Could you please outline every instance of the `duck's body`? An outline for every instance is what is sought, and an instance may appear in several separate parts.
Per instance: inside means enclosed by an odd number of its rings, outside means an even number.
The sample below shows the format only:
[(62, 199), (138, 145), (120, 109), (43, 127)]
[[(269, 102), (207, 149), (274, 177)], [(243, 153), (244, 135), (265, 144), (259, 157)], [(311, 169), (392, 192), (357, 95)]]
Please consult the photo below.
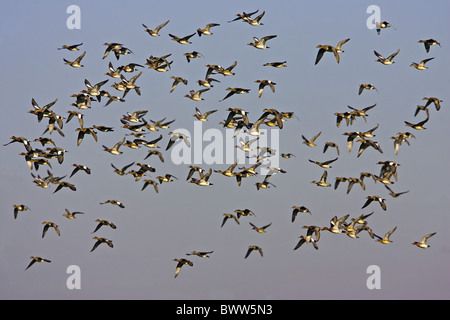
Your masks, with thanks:
[(318, 181), (314, 181), (310, 182), (313, 183), (317, 185), (317, 186), (324, 187), (329, 187), (332, 185), (329, 183), (327, 183), (327, 175), (328, 175), (326, 170), (325, 170), (321, 177), (322, 178)]
[(112, 240), (105, 238), (93, 237), (93, 239), (97, 240), (94, 245), (90, 251), (91, 252), (95, 250), (100, 244), (105, 243), (111, 248), (113, 248), (113, 245)]
[(309, 213), (311, 216), (311, 213), (309, 209), (307, 207), (303, 206), (293, 206), (292, 209), (293, 209), (292, 214), (291, 222), (294, 222), (298, 213)]
[(431, 246), (427, 244), (427, 241), (428, 239), (436, 234), (436, 232), (434, 232), (429, 234), (428, 234), (422, 237), (421, 241), (415, 242), (417, 241), (411, 243), (419, 248), (423, 248), (424, 249), (429, 247)]
[(270, 226), (271, 226), (272, 223), (270, 223), (262, 227), (258, 227), (252, 223), (250, 221), (249, 223), (252, 227), (252, 229), (256, 231), (258, 233), (266, 233), (266, 232), (265, 228), (266, 229)]
[(191, 99), (192, 100), (197, 101), (201, 101), (205, 99), (201, 97), (201, 94), (209, 90), (211, 88), (204, 88), (206, 89), (201, 89), (197, 91), (193, 90), (190, 91), (189, 94), (186, 94), (185, 97), (187, 97)]
[(14, 219), (17, 219), (18, 213), (19, 212), (23, 212), (31, 209), (27, 206), (23, 204), (19, 204), (21, 205), (13, 205), (14, 211)]
[(429, 68), (425, 65), (428, 61), (430, 61), (434, 59), (434, 57), (433, 56), (432, 58), (428, 58), (423, 60), (419, 63), (414, 62), (409, 65), (419, 70), (425, 70)]
[(124, 204), (120, 201), (113, 199), (111, 200), (109, 199), (104, 202), (99, 203), (101, 204), (105, 204), (109, 203), (110, 204), (115, 205), (121, 208), (125, 208)]
[(214, 172), (216, 172), (228, 177), (232, 177), (236, 174), (233, 171), (236, 167), (238, 163), (238, 159), (224, 171), (220, 170), (214, 170)]
[(332, 163), (338, 159), (339, 158), (336, 158), (334, 159), (322, 162), (318, 161), (313, 161), (315, 160), (308, 159), (309, 161), (310, 162), (315, 164), (323, 168), (331, 168), (331, 163)]
[(435, 97), (425, 97), (422, 99), (427, 101), (425, 105), (425, 107), (428, 107), (432, 102), (435, 106), (436, 111), (439, 111), (441, 108), (440, 102), (442, 102), (444, 101), (440, 99)]
[(47, 259), (40, 257), (36, 257), (32, 256), (30, 257), (31, 261), (25, 270), (26, 270), (31, 267), (34, 263), (39, 262), (39, 263), (41, 262), (45, 262), (50, 263), (51, 261)]
[(362, 90), (374, 90), (378, 92), (378, 89), (372, 84), (360, 84), (359, 88), (358, 95), (362, 95), (360, 94), (364, 91)]
[(61, 47), (56, 49), (59, 50), (65, 49), (69, 51), (76, 51), (81, 50), (78, 47), (84, 44), (82, 43), (78, 43), (80, 44), (68, 45), (64, 45)]
[(220, 24), (216, 23), (210, 23), (206, 25), (205, 28), (198, 28), (197, 31), (198, 36), (201, 37), (203, 35), (212, 35), (211, 28), (213, 27), (220, 26)]
[(392, 242), (390, 239), (390, 237), (392, 234), (397, 228), (398, 227), (394, 227), (393, 229), (387, 232), (383, 238), (379, 236), (375, 235), (376, 239), (377, 237), (376, 241), (381, 243), (384, 244), (388, 244)]
[(62, 215), (71, 220), (76, 219), (76, 215), (79, 214), (85, 214), (82, 212), (77, 212), (79, 211), (71, 212), (67, 209), (65, 209), (65, 211), (66, 213)]
[(170, 20), (167, 20), (167, 21), (159, 25), (155, 28), (153, 30), (148, 28), (146, 25), (142, 24), (142, 25), (145, 29), (144, 31), (148, 33), (150, 35), (154, 37), (156, 37), (160, 36), (159, 33), (160, 30), (169, 23)]
[(439, 42), (437, 40), (433, 39), (429, 39), (425, 40), (419, 40), (418, 43), (423, 43), (426, 51), (428, 53), (430, 49), (430, 47), (434, 45), (438, 45), (441, 46)]
[(169, 34), (169, 35), (172, 39), (170, 40), (172, 40), (179, 43), (180, 44), (189, 44), (193, 43), (189, 40), (193, 35), (194, 37), (195, 33), (182, 37), (179, 37), (172, 34)]
[(250, 89), (241, 88), (237, 87), (231, 88), (232, 87), (228, 87), (226, 90), (230, 92), (222, 99), (219, 101), (223, 101), (228, 98), (235, 94), (242, 94), (249, 93)]
[(223, 227), (226, 221), (231, 218), (232, 219), (239, 225), (240, 223), (238, 219), (235, 215), (228, 213), (224, 213), (223, 215), (224, 217), (222, 221), (221, 227)]
[(96, 97), (99, 99), (101, 93), (100, 90), (102, 86), (106, 84), (109, 80), (108, 79), (95, 84), (93, 87), (90, 82), (86, 79), (85, 80), (85, 85), (87, 88), (87, 90), (82, 90), (82, 93), (85, 93), (91, 96)]
[(165, 174), (167, 175), (161, 176), (155, 177), (157, 178), (161, 185), (164, 181), (165, 183), (174, 181), (173, 179), (174, 179), (178, 180), (178, 178), (173, 175), (169, 174)]
[(324, 227), (320, 229), (323, 230), (329, 231), (332, 233), (338, 234), (343, 232), (343, 225), (349, 216), (348, 214), (338, 219), (335, 215), (330, 221), (330, 227)]
[(276, 68), (280, 68), (287, 67), (287, 64), (286, 66), (287, 61), (283, 61), (281, 62), (269, 62), (262, 65), (265, 66), (270, 66)]
[(276, 35), (271, 35), (263, 37), (260, 39), (256, 37), (253, 37), (254, 42), (251, 42), (247, 44), (261, 50), (269, 48), (266, 44), (266, 40), (267, 41), (276, 37), (278, 36)]
[(304, 235), (300, 235), (299, 237), (300, 239), (296, 246), (295, 245), (294, 250), (296, 250), (302, 246), (303, 244), (307, 243), (311, 243), (317, 251), (319, 249), (317, 243), (317, 242), (312, 236), (312, 234), (309, 234), (305, 236)]
[(276, 83), (270, 80), (257, 80), (254, 82), (259, 83), (258, 96), (260, 99), (264, 90), (265, 86), (269, 86), (274, 94), (275, 92), (275, 87)]
[(315, 65), (317, 65), (320, 60), (325, 52), (331, 52), (333, 53), (337, 63), (341, 62), (340, 61), (340, 58), (339, 53), (345, 52), (341, 49), (341, 46), (350, 40), (350, 38), (348, 38), (341, 41), (340, 41), (336, 47), (329, 45), (319, 45), (315, 48), (319, 48), (319, 50), (316, 57)]
[(186, 255), (195, 255), (202, 258), (209, 258), (210, 256), (214, 251), (193, 251), (190, 253), (186, 253)]
[(81, 55), (72, 62), (65, 59), (63, 59), (65, 63), (66, 64), (72, 66), (70, 67), (78, 68), (83, 67), (85, 66), (81, 64), (81, 61), (84, 57), (86, 53), (86, 51), (84, 51)]
[(115, 224), (109, 221), (100, 219), (96, 219), (95, 221), (99, 223), (98, 224), (95, 229), (92, 233), (94, 233), (98, 230), (103, 226), (108, 226), (112, 228), (112, 229), (116, 229), (117, 228)]
[(210, 168), (206, 174), (202, 174), (204, 173), (201, 171), (199, 173), (200, 175), (200, 179), (191, 178), (190, 182), (196, 184), (200, 186), (208, 186), (213, 185), (210, 181), (209, 183), (209, 179), (212, 173), (212, 169)]
[(379, 36), (381, 32), (381, 28), (382, 29), (393, 27), (392, 26), (388, 21), (381, 21), (379, 22), (375, 22), (376, 31)]
[(386, 58), (385, 58), (380, 54), (376, 51), (374, 51), (374, 53), (377, 57), (377, 59), (376, 61), (381, 63), (385, 65), (390, 65), (394, 63), (393, 59), (400, 51), (400, 49), (397, 50), (397, 51)]
[(183, 258), (179, 259), (174, 259), (172, 260), (178, 262), (176, 268), (174, 278), (176, 278), (179, 274), (183, 265), (186, 265), (193, 266), (193, 264), (190, 260)]
[(180, 132), (170, 132), (169, 134), (171, 137), (166, 148), (166, 150), (169, 150), (177, 140), (183, 140), (187, 147), (190, 147), (191, 145), (189, 140), (187, 136)]
[(263, 257), (263, 252), (261, 247), (254, 245), (250, 245), (248, 248), (244, 258), (245, 259), (249, 256), (251, 252), (255, 251), (255, 250), (259, 252), (261, 257)]
[(155, 192), (158, 193), (159, 191), (158, 187), (158, 183), (154, 180), (150, 179), (147, 179), (143, 180), (144, 182), (143, 186), (141, 190), (141, 191), (145, 189), (149, 184), (153, 185)]
[(123, 153), (123, 152), (118, 149), (124, 144), (124, 143), (126, 139), (124, 136), (122, 139), (111, 148), (109, 148), (104, 145), (103, 144), (104, 151), (108, 152), (114, 155), (119, 155)]
[(302, 143), (310, 147), (312, 147), (316, 146), (315, 141), (320, 135), (321, 134), (321, 130), (319, 133), (314, 136), (310, 139), (309, 140), (303, 135), (302, 134), (302, 138), (304, 141)]
[(45, 225), (44, 226), (42, 234), (42, 237), (43, 239), (47, 232), (50, 227), (55, 229), (55, 233), (56, 232), (58, 236), (60, 236), (60, 232), (59, 227), (58, 225), (52, 222), (47, 222), (45, 221), (41, 223)]
[(193, 116), (197, 118), (198, 120), (203, 122), (207, 121), (208, 116), (212, 114), (213, 113), (217, 112), (217, 110), (211, 110), (204, 113), (203, 113), (197, 108), (196, 107), (196, 112)]
[(375, 201), (378, 202), (383, 210), (386, 211), (387, 207), (386, 206), (385, 199), (379, 196), (373, 195), (375, 196), (367, 196), (366, 199), (367, 199), (363, 206), (362, 205), (362, 209), (368, 206), (371, 202)]

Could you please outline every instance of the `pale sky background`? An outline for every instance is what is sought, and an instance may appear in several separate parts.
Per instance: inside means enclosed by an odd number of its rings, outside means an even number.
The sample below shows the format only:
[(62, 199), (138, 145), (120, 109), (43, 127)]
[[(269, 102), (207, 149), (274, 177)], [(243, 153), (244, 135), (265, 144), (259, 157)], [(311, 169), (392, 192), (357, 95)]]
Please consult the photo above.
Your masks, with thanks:
[[(98, 143), (89, 136), (77, 147), (77, 119), (63, 125), (64, 136), (45, 134), (67, 151), (63, 165), (52, 159), (53, 173), (76, 186), (77, 192), (65, 189), (53, 194), (55, 186), (43, 190), (34, 184), (30, 173), (46, 176), (46, 167), (30, 171), (20, 153), (26, 150), (17, 142), (1, 148), (0, 175), (0, 299), (399, 299), (450, 299), (450, 249), (448, 197), (449, 128), (448, 95), (450, 67), (448, 1), (333, 1), (309, 2), (233, 1), (224, 2), (148, 1), (119, 2), (89, 1), (6, 1), (1, 11), (2, 111), (0, 134), (3, 145), (14, 135), (33, 140), (43, 135), (47, 123), (28, 113), (33, 97), (41, 107), (58, 98), (51, 110), (65, 117), (75, 99), (70, 96), (85, 89), (84, 78), (93, 84), (109, 78), (103, 89), (118, 94), (111, 84), (118, 81), (105, 75), (110, 61), (115, 67), (133, 62), (143, 64), (150, 55), (159, 56), (171, 53), (172, 69), (162, 74), (146, 67), (137, 82), (143, 95), (129, 92), (123, 103), (93, 102), (90, 110), (82, 110), (85, 126), (106, 125), (116, 129), (111, 133), (98, 132)], [(270, 178), (275, 187), (258, 191), (254, 183), (263, 181), (263, 175), (244, 179), (240, 188), (233, 179), (213, 172), (210, 181), (215, 185), (203, 188), (186, 182), (188, 164), (174, 165), (165, 149), (170, 131), (179, 128), (193, 130), (195, 106), (202, 111), (218, 109), (202, 127), (224, 129), (218, 123), (227, 117), (227, 107), (239, 107), (249, 112), (250, 121), (256, 121), (266, 107), (295, 113), (296, 117), (284, 123), (278, 153), (294, 153), (296, 158), (280, 159), (279, 166), (288, 172)], [(152, 157), (144, 161), (147, 150), (122, 147), (123, 155), (115, 156), (103, 151), (102, 145), (111, 146), (129, 132), (121, 126), (121, 115), (138, 110), (148, 110), (145, 120), (175, 119), (170, 128), (148, 134), (148, 140), (164, 134), (159, 144), (167, 161), (163, 163)], [(382, 184), (366, 179), (366, 191), (356, 186), (346, 195), (346, 183), (337, 189), (316, 187), (311, 181), (319, 179), (324, 170), (308, 161), (334, 159), (335, 151), (322, 152), (325, 141), (334, 141), (340, 146), (340, 157), (328, 171), (328, 181), (333, 184), (336, 176), (358, 177), (361, 171), (379, 174), (378, 161), (392, 160), (401, 164), (393, 190), (410, 192), (394, 200)], [(391, 244), (382, 245), (363, 232), (358, 239), (323, 231), (316, 251), (310, 244), (293, 251), (306, 225), (328, 226), (333, 215), (354, 217), (374, 211), (367, 224), (381, 236), (397, 225)], [(141, 192), (143, 181), (115, 174), (110, 164), (121, 167), (134, 161), (149, 163), (157, 169), (149, 178), (170, 173), (180, 179), (161, 186), (157, 195), (151, 186)], [(201, 96), (206, 100), (195, 102), (183, 97), (192, 89), (201, 89), (196, 82), (206, 74), (206, 64), (230, 65), (238, 60), (233, 77), (212, 76), (222, 82)], [(384, 153), (369, 148), (357, 159), (357, 145), (349, 154), (343, 132), (369, 130), (380, 123), (375, 137)], [(424, 118), (424, 112), (414, 117), (416, 106), (424, 103), (423, 96), (443, 99), (440, 112), (430, 105), (430, 119), (423, 132), (406, 127), (404, 121), (417, 122)], [(359, 117), (351, 126), (336, 127), (335, 112), (349, 111), (348, 105), (360, 108), (375, 104), (366, 121)], [(379, 5), (382, 19), (394, 25), (378, 34), (366, 26), (369, 5)], [(346, 38), (352, 39), (344, 45), (339, 65), (328, 52), (316, 66), (317, 44), (335, 44)], [(221, 24), (213, 29), (213, 36), (191, 37), (192, 44), (182, 45), (172, 41), (168, 34), (185, 36), (212, 22)], [(134, 52), (117, 60), (112, 54), (102, 60), (105, 42), (120, 42)], [(239, 21), (228, 23), (237, 13), (265, 10), (261, 27)], [(71, 30), (66, 27), (68, 5), (77, 4), (81, 10), (81, 30)], [(81, 290), (67, 289), (67, 266), (78, 265), (81, 271)], [(381, 272), (381, 289), (369, 290), (366, 285), (368, 266), (379, 265)], [(240, 226), (230, 220), (221, 228), (223, 213), (250, 208), (257, 216), (240, 218)], [(409, 130), (416, 136), (395, 155), (391, 135)], [(387, 212), (374, 203), (362, 210), (366, 195), (376, 194), (386, 198)], [(269, 49), (259, 50), (247, 45), (254, 38), (273, 34), (278, 36), (267, 42)], [(277, 82), (275, 94), (266, 88), (261, 98), (257, 97), (257, 78)], [(375, 61), (374, 49), (386, 56), (400, 49), (393, 65), (385, 66)], [(226, 87), (250, 88), (250, 93), (218, 102), (226, 95)], [(429, 242), (430, 248), (423, 250), (410, 244), (430, 232), (438, 232)], [(42, 221), (53, 221), (62, 229), (60, 238), (51, 229), (42, 240)], [(294, 205), (306, 205), (313, 215), (299, 215), (293, 224), (290, 216)], [(84, 69), (64, 65), (63, 58), (74, 60), (85, 49)], [(112, 249), (103, 244), (92, 253), (93, 236), (110, 238), (115, 245)], [(152, 28), (170, 19), (156, 39), (145, 33), (142, 23)], [(175, 280), (175, 258), (189, 257), (194, 267), (184, 266)], [(315, 149), (302, 144), (301, 134), (310, 137), (322, 130)], [(92, 235), (97, 219), (108, 219), (118, 226), (115, 231), (105, 226)], [(84, 164), (93, 170), (91, 175), (79, 172), (69, 179), (74, 163)], [(426, 71), (418, 71), (409, 64), (434, 56)], [(428, 54), (418, 40), (434, 38), (443, 46), (433, 46)], [(182, 76), (190, 81), (169, 93), (173, 76)], [(248, 245), (261, 245), (265, 257), (253, 253), (244, 260)], [(31, 255), (51, 259), (51, 263), (37, 263), (25, 271)], [(373, 83), (380, 92), (366, 91), (358, 96), (359, 83)], [(62, 216), (65, 208), (86, 213), (71, 221)], [(32, 209), (13, 218), (13, 205), (24, 203)], [(264, 235), (251, 230), (249, 221), (259, 226), (273, 222)], [(185, 255), (193, 251), (214, 251), (209, 259)], [(287, 61), (287, 68), (277, 69), (262, 66), (272, 61)], [(204, 56), (188, 63), (182, 53), (198, 51)], [(98, 203), (114, 198), (123, 202), (125, 209)], [(82, 43), (81, 51), (56, 50), (59, 46)], [(224, 170), (229, 164), (204, 164), (200, 167)]]

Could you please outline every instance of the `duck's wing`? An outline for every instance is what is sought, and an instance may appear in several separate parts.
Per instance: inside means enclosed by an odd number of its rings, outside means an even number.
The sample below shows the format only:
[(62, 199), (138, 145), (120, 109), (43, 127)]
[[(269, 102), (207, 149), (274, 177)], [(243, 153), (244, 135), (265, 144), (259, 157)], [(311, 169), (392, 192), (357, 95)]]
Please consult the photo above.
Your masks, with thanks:
[(49, 227), (50, 226), (46, 224), (43, 229), (42, 237), (43, 239), (48, 230)]
[(25, 270), (26, 270), (32, 266), (36, 261), (37, 260), (32, 259), (32, 260), (29, 264)]
[(304, 238), (301, 238), (297, 244), (294, 248), (294, 250), (295, 250), (301, 247), (306, 241)]
[(386, 59), (391, 60), (400, 52), (400, 49), (399, 49), (394, 53), (392, 54)]
[(338, 53), (336, 48), (335, 47), (331, 47), (331, 49), (335, 57), (337, 63), (341, 62), (340, 61), (339, 53)]
[(154, 30), (156, 33), (161, 29), (168, 24), (170, 20), (167, 20), (167, 21), (156, 27)]
[(348, 39), (345, 39), (341, 41), (337, 44), (336, 49), (341, 49), (341, 46), (346, 43), (350, 40), (350, 38), (346, 38)]
[(315, 62), (315, 65), (317, 65), (317, 64), (321, 59), (322, 58), (324, 53), (325, 53), (325, 49), (321, 48), (320, 48), (317, 54)]
[(79, 63), (80, 63), (80, 62), (84, 57), (86, 53), (86, 51), (84, 51), (75, 61)]
[(320, 132), (311, 138), (310, 142), (314, 142), (321, 134), (321, 130)]
[(98, 239), (91, 250), (91, 252), (95, 250), (101, 243), (100, 239), (99, 241)]
[(369, 199), (368, 198), (364, 204), (361, 209), (362, 209), (368, 206), (373, 200), (374, 199), (370, 198)]
[(389, 239), (389, 238), (397, 228), (397, 226), (395, 227), (391, 230), (386, 233), (385, 238), (388, 239)]
[(249, 247), (244, 258), (245, 259), (249, 256), (252, 251), (254, 250), (253, 247)]
[(386, 59), (380, 54), (376, 51), (374, 49), (374, 53), (379, 59), (384, 60)]
[(191, 146), (190, 142), (187, 137), (188, 136), (185, 136), (184, 134), (181, 136), (186, 145), (189, 147)]

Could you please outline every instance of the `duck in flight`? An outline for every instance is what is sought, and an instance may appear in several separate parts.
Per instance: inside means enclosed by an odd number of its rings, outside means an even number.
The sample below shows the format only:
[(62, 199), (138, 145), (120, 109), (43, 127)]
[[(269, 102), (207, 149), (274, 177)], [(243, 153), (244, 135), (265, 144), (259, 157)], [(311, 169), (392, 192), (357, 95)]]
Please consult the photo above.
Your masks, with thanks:
[(93, 239), (97, 240), (94, 245), (90, 251), (91, 252), (95, 250), (100, 244), (105, 243), (111, 248), (113, 248), (113, 245), (112, 240), (105, 238), (93, 237)]
[(327, 176), (328, 174), (326, 170), (325, 170), (322, 175), (320, 180), (318, 181), (314, 181), (310, 182), (313, 183), (317, 185), (317, 186), (324, 187), (329, 187), (332, 185), (329, 183), (327, 183)]
[(172, 260), (178, 262), (176, 266), (176, 268), (174, 278), (176, 278), (179, 274), (183, 265), (186, 265), (193, 266), (193, 262), (187, 259), (183, 258), (179, 259), (174, 259)]
[(261, 257), (263, 257), (263, 253), (262, 248), (256, 245), (250, 245), (247, 250), (246, 254), (244, 258), (245, 260), (253, 251), (257, 251), (259, 252)]
[(161, 24), (152, 30), (142, 23), (142, 25), (145, 29), (144, 31), (148, 33), (150, 35), (154, 37), (156, 37), (160, 36), (159, 33), (160, 30), (169, 23), (170, 20), (167, 20), (167, 21)]
[(310, 147), (316, 146), (315, 141), (320, 135), (321, 134), (321, 130), (319, 133), (314, 136), (310, 139), (309, 140), (303, 135), (302, 134), (302, 138), (304, 141), (302, 143)]
[(418, 43), (423, 43), (426, 51), (428, 53), (432, 45), (437, 45), (441, 46), (439, 42), (437, 40), (433, 39), (428, 39), (424, 40), (419, 40)]
[(381, 63), (385, 65), (390, 65), (394, 63), (393, 59), (400, 51), (400, 49), (398, 49), (398, 50), (386, 58), (385, 58), (380, 54), (376, 51), (374, 51), (374, 53), (377, 57), (376, 61)]
[(39, 263), (41, 262), (45, 262), (50, 263), (51, 261), (47, 259), (40, 257), (31, 256), (31, 258), (30, 256), (31, 261), (25, 270), (26, 270), (31, 267), (34, 263), (39, 262)]
[(170, 149), (176, 141), (180, 139), (183, 140), (187, 147), (190, 147), (191, 145), (189, 140), (187, 136), (184, 134), (180, 132), (171, 132), (168, 134), (172, 136), (171, 137), (166, 148), (166, 151)]
[(205, 28), (198, 28), (197, 31), (198, 36), (201, 37), (203, 35), (212, 35), (211, 28), (213, 27), (220, 26), (220, 24), (216, 23), (210, 23), (206, 25)]
[(42, 234), (42, 239), (45, 236), (49, 228), (54, 228), (54, 229), (58, 236), (60, 236), (60, 232), (59, 227), (58, 225), (52, 222), (49, 222), (45, 221), (41, 223), (45, 225), (44, 226)]
[(341, 48), (341, 46), (350, 40), (350, 37), (339, 42), (336, 47), (329, 45), (319, 45), (315, 48), (319, 48), (319, 50), (316, 57), (315, 65), (319, 64), (318, 63), (322, 58), (325, 52), (331, 52), (333, 53), (337, 63), (341, 62), (340, 61), (340, 58), (339, 53), (343, 53), (344, 52)]
[(84, 44), (82, 43), (78, 43), (80, 44), (68, 45), (64, 45), (61, 47), (56, 49), (59, 50), (66, 49), (70, 51), (76, 51), (81, 50), (78, 47)]
[(381, 243), (384, 244), (388, 244), (392, 242), (390, 239), (390, 237), (397, 228), (397, 226), (394, 227), (394, 228), (387, 232), (384, 236), (385, 237), (381, 237), (375, 234), (373, 235), (377, 238), (376, 241)]
[(385, 201), (386, 199), (383, 198), (379, 196), (373, 195), (375, 196), (367, 196), (366, 199), (367, 199), (365, 203), (364, 204), (361, 209), (363, 209), (368, 206), (368, 205), (374, 201), (378, 202), (383, 210), (386, 211), (387, 207)]
[(434, 57), (430, 57), (432, 58), (428, 58), (421, 61), (420, 63), (412, 62), (410, 66), (411, 66), (417, 69), (418, 70), (425, 70), (429, 68), (425, 65), (425, 64), (430, 61), (434, 59)]
[(422, 237), (421, 241), (416, 241), (412, 242), (412, 244), (420, 248), (424, 248), (423, 249), (430, 247), (431, 246), (427, 244), (427, 241), (428, 239), (436, 234), (436, 232), (434, 232), (429, 234), (428, 234)]
[(223, 215), (224, 217), (222, 221), (221, 227), (223, 227), (226, 222), (228, 219), (232, 219), (239, 225), (240, 223), (238, 219), (235, 215), (228, 213), (224, 213)]
[(85, 66), (81, 64), (81, 61), (84, 57), (86, 53), (86, 51), (85, 50), (82, 54), (73, 61), (72, 62), (67, 60), (68, 59), (63, 59), (64, 63), (71, 66), (71, 67), (78, 68), (83, 67)]
[(311, 213), (309, 209), (307, 207), (303, 206), (293, 206), (292, 209), (293, 209), (292, 213), (291, 222), (294, 222), (298, 213), (309, 213), (311, 216)]
[(195, 33), (193, 33), (183, 37), (179, 37), (172, 34), (170, 34), (168, 35), (172, 38), (171, 40), (175, 41), (181, 44), (189, 44), (193, 43), (189, 40), (193, 35), (194, 37)]
[(276, 37), (278, 36), (276, 35), (268, 35), (270, 36), (265, 36), (261, 38), (253, 37), (253, 42), (248, 43), (248, 45), (252, 46), (258, 49), (265, 50), (263, 49), (271, 48), (265, 44), (267, 41)]
[(262, 227), (258, 227), (252, 223), (250, 221), (249, 223), (252, 227), (252, 229), (256, 231), (258, 233), (266, 233), (266, 232), (265, 228), (266, 229), (271, 226), (272, 223), (270, 223)]

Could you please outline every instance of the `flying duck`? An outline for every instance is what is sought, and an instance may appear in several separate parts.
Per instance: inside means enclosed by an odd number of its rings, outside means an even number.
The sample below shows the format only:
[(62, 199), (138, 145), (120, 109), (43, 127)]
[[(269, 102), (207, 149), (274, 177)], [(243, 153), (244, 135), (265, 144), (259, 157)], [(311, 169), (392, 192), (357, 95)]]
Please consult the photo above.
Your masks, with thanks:
[(193, 266), (192, 260), (191, 262), (190, 260), (183, 258), (179, 259), (174, 259), (172, 260), (178, 262), (176, 268), (174, 278), (176, 278), (180, 272), (183, 265), (186, 265)]
[(152, 30), (147, 27), (146, 25), (142, 24), (142, 25), (145, 29), (144, 31), (148, 33), (152, 36), (154, 37), (158, 37), (159, 36), (159, 32), (164, 26), (168, 24), (170, 20), (167, 20), (167, 21), (161, 24)]

